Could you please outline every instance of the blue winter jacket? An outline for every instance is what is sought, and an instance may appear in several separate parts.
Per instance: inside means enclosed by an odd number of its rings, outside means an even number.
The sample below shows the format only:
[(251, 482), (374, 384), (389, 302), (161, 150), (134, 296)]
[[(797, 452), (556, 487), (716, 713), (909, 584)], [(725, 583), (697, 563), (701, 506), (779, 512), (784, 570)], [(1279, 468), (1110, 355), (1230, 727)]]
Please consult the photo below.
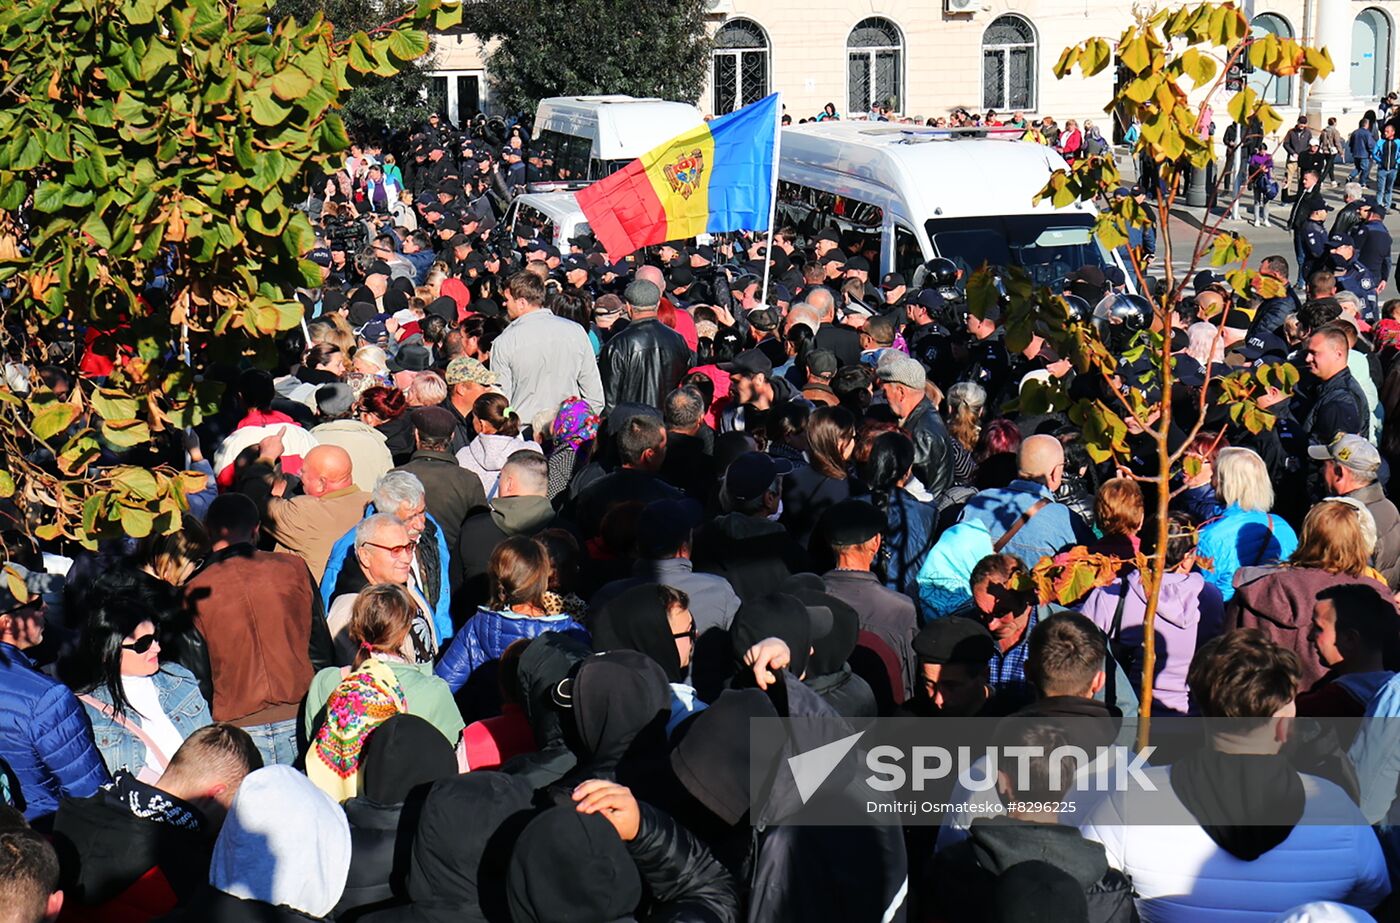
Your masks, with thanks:
[[(183, 738), (213, 722), (208, 704), (201, 694), (198, 682), (190, 671), (176, 663), (165, 663), (152, 677), (162, 709)], [(146, 747), (139, 737), (106, 713), (84, 702), (83, 706), (91, 723), (96, 744), (109, 771), (114, 773), (124, 769), (135, 775), (145, 766)], [(100, 684), (87, 694), (107, 706), (111, 706), (111, 696), (105, 684)], [(129, 708), (125, 717), (138, 726), (142, 725), (141, 716)], [(174, 753), (164, 753), (168, 761)]]
[(89, 720), (73, 693), (67, 687), (38, 671), (24, 653), (12, 645), (0, 643), (0, 759), (9, 765), (19, 785), (25, 818), (31, 820), (53, 814), (62, 796), (88, 797), (111, 780), (95, 745)]
[[(1030, 569), (1043, 557), (1051, 556), (1075, 544), (1088, 544), (1094, 537), (1068, 507), (1052, 501), (1022, 526), (1002, 550), (1019, 558)], [(1004, 488), (995, 488), (981, 491), (968, 501), (961, 516), (963, 522), (976, 520), (985, 524), (994, 543), (1010, 530), (1022, 515), (1041, 499), (1053, 500), (1053, 495), (1041, 483), (1017, 478)]]
[(1297, 548), (1298, 540), (1291, 526), (1279, 515), (1256, 511), (1246, 511), (1236, 504), (1228, 507), (1220, 517), (1202, 527), (1199, 533), (1197, 553), (1199, 559), (1208, 559), (1213, 569), (1200, 568), (1207, 582), (1219, 589), (1225, 602), (1229, 602), (1235, 591), (1233, 584), (1234, 575), (1239, 568), (1273, 564), (1287, 559)]
[[(921, 565), (933, 545), (936, 522), (936, 514), (933, 507), (920, 501), (902, 488), (897, 488), (890, 495), (887, 511), (888, 528), (882, 541), (879, 561), (885, 572), (884, 585), (897, 592), (913, 594)], [(867, 494), (861, 498), (873, 502), (873, 498)]]
[[(451, 595), (449, 583), (449, 555), (443, 531), (430, 514), (425, 517), (435, 527), (439, 561), (439, 586), (433, 616), (433, 622), (440, 643), (444, 643), (455, 633), (450, 613)], [(319, 588), (325, 612), (329, 612), (338, 577), (350, 555), (354, 553), (354, 527), (333, 544)], [(373, 503), (366, 505), (365, 519), (377, 512)]]
[(573, 634), (585, 643), (592, 643), (588, 631), (567, 614), (538, 617), (529, 617), (512, 612), (478, 609), (447, 649), (434, 671), (436, 675), (448, 683), (454, 694), (460, 691), (477, 668), (500, 657), (511, 643), (521, 639), (532, 639), (546, 632), (553, 631)]

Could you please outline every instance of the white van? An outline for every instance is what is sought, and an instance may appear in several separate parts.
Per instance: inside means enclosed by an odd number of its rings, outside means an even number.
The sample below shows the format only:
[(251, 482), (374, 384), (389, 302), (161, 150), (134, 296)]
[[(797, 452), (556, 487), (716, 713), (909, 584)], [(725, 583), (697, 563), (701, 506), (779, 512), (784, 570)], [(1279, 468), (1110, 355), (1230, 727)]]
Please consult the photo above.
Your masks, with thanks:
[(691, 104), (619, 95), (546, 98), (539, 103), (534, 124), (533, 148), (542, 150), (553, 159), (555, 178), (575, 185), (582, 185), (609, 175), (658, 145), (703, 123), (700, 109)]
[(517, 196), (510, 205), (502, 222), (512, 236), (543, 240), (552, 244), (563, 253), (568, 253), (570, 238), (590, 232), (590, 228), (572, 192), (552, 192), (548, 193), (528, 193)]
[(1055, 170), (1067, 166), (1059, 153), (1045, 146), (1017, 140), (1020, 132), (988, 130), (973, 132), (861, 121), (828, 122), (784, 128), (781, 139), (777, 227), (792, 226), (805, 237), (834, 226), (844, 232), (867, 234), (867, 252), (872, 254), (872, 276), (898, 270), (913, 286), (921, 283), (923, 263), (936, 256), (949, 258), (967, 272), (984, 264), (1020, 266), (1039, 284), (1054, 286), (1083, 265), (1122, 265), (1114, 254), (1104, 250), (1092, 233), (1097, 210), (1088, 202), (1057, 209), (1047, 200), (1031, 203)]

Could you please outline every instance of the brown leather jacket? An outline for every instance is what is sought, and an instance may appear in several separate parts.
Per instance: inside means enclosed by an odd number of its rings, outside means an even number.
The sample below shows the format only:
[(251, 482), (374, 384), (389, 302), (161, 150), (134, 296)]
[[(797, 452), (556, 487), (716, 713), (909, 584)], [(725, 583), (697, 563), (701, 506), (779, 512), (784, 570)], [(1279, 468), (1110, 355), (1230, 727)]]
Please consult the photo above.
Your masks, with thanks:
[(246, 727), (294, 718), (316, 670), (332, 664), (333, 654), (323, 606), (305, 562), (296, 555), (258, 551), (245, 543), (215, 553), (184, 587), (184, 602), (207, 644), (214, 695), (211, 711), (214, 719)]

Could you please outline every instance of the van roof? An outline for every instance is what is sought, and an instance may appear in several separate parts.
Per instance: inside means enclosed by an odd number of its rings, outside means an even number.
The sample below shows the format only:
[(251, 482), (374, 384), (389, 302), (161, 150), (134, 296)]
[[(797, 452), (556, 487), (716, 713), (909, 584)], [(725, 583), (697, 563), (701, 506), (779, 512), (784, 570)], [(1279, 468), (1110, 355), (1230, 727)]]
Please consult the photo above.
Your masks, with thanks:
[(635, 159), (665, 141), (703, 123), (703, 118), (699, 109), (692, 104), (620, 95), (556, 97), (541, 100), (535, 122), (536, 137), (545, 129), (589, 139), (598, 158), (604, 160)]
[[(948, 129), (862, 121), (825, 122), (788, 127), (782, 132), (780, 178), (801, 181), (797, 173), (815, 170), (845, 175), (853, 186), (876, 185), (895, 192), (908, 204), (911, 219), (1020, 214), (1058, 211), (1048, 200), (1032, 205), (1032, 200), (1055, 170), (1067, 167), (1062, 157), (1051, 148), (1032, 142), (1021, 142), (1016, 131)], [(1073, 205), (1064, 211), (1080, 210)]]
[(527, 193), (517, 196), (514, 201), (518, 201), (530, 205), (553, 219), (572, 214), (582, 214), (577, 202), (574, 192), (562, 191), (563, 192)]

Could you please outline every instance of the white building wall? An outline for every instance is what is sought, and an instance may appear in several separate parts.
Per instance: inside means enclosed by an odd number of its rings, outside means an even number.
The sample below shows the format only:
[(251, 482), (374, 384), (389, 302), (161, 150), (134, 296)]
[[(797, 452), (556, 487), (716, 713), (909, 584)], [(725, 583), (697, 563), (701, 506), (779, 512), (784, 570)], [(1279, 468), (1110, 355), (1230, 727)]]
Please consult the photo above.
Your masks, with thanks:
[[(847, 116), (847, 39), (852, 28), (865, 17), (878, 16), (891, 20), (903, 34), (903, 114), (925, 117), (944, 115), (959, 105), (975, 111), (982, 108), (983, 32), (999, 15), (1013, 12), (1029, 21), (1037, 35), (1035, 115), (1094, 120), (1106, 128), (1109, 120), (1102, 109), (1112, 95), (1113, 68), (1088, 81), (1077, 74), (1057, 81), (1051, 71), (1062, 50), (1090, 36), (1116, 37), (1133, 20), (1134, 3), (1124, 0), (973, 0), (970, 12), (946, 12), (943, 0), (714, 0), (713, 29), (730, 17), (746, 18), (760, 25), (769, 39), (769, 90), (782, 91), (786, 111), (796, 119), (816, 114), (826, 102), (834, 102), (842, 117)], [(1349, 6), (1351, 19), (1369, 7), (1382, 11), (1391, 31), (1387, 59), (1390, 89), (1397, 86), (1397, 41), (1395, 19), (1400, 13), (1400, 0), (1244, 0), (1247, 16), (1270, 12), (1282, 17), (1292, 28), (1294, 37), (1305, 42), (1318, 32), (1305, 18)], [(485, 52), (474, 36), (443, 35), (435, 40), (440, 71), (481, 73), (483, 95), (486, 99)], [(1373, 100), (1356, 100), (1332, 112), (1347, 132)], [(1290, 125), (1300, 111), (1301, 81), (1296, 80), (1290, 106), (1280, 108)], [(708, 80), (697, 101), (703, 112), (713, 111), (712, 91)], [(1350, 86), (1350, 62), (1340, 62), (1334, 80)], [(1217, 103), (1217, 123), (1225, 123), (1224, 98)]]

